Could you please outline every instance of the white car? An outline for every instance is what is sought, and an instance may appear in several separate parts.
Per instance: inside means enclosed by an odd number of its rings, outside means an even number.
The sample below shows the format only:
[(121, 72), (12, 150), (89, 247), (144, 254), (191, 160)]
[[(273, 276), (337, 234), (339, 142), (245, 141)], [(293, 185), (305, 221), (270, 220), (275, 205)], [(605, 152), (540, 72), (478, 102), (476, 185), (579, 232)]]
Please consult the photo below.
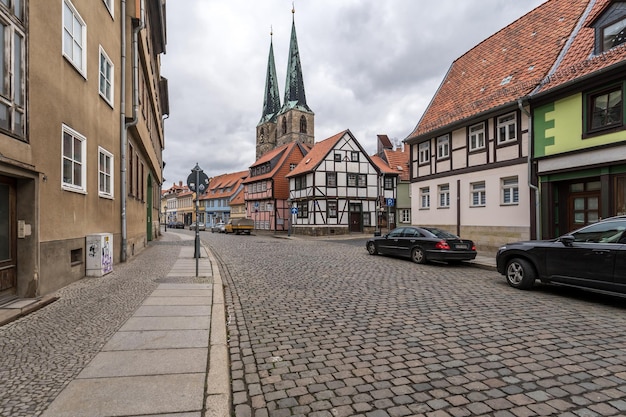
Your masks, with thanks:
[(224, 233), (225, 231), (225, 223), (221, 222), (220, 222), (211, 227), (211, 232), (213, 233), (217, 232), (220, 233)]

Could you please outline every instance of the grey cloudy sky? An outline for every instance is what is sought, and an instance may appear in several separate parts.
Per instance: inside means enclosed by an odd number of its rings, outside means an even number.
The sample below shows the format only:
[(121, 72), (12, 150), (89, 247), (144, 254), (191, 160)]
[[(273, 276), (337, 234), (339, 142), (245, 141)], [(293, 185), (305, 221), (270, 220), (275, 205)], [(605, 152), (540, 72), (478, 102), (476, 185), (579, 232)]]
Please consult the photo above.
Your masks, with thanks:
[[(401, 141), (413, 130), (453, 61), (477, 44), (539, 5), (546, 0), (295, 0), (295, 21), (308, 106), (315, 112), (315, 141), (319, 142), (345, 129), (349, 129), (369, 154), (376, 152), (376, 134), (384, 134)], [(237, 2), (230, 0), (168, 0), (167, 5), (167, 52), (162, 58), (162, 75), (169, 80), (170, 117), (165, 120), (165, 188), (178, 181), (185, 181), (197, 162), (209, 177), (247, 169), (255, 160), (255, 128), (261, 117), (271, 29), (281, 101), (283, 96), (292, 18), (292, 0), (261, 0)]]

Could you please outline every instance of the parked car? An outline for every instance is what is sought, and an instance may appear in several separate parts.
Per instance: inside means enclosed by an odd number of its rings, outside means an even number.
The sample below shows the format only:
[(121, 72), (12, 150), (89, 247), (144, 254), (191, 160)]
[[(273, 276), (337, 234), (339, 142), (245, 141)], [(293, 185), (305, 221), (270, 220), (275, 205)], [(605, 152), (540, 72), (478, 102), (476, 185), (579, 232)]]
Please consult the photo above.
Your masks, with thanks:
[[(203, 222), (199, 222), (198, 225), (198, 230), (201, 231), (205, 231), (206, 229), (206, 227), (204, 223)], [(189, 225), (189, 230), (195, 230), (196, 228), (196, 222), (192, 222), (190, 226)]]
[(168, 223), (168, 227), (170, 228), (177, 229), (184, 229), (184, 223), (181, 221), (175, 221)]
[(477, 254), (475, 245), (473, 241), (461, 238), (451, 233), (440, 229), (429, 227), (408, 226), (395, 228), (390, 233), (380, 236), (374, 236), (366, 241), (366, 248), (370, 255), (380, 254), (407, 257), (418, 264), (422, 264), (431, 261), (456, 262), (474, 260)]
[(545, 283), (555, 283), (582, 288), (620, 293), (626, 293), (626, 216), (618, 216), (603, 220), (551, 240), (544, 240), (510, 243), (499, 248), (496, 257), (497, 270), (505, 276), (509, 285), (519, 289), (531, 289), (537, 278)]
[(216, 232), (221, 233), (225, 233), (225, 223), (221, 222), (214, 224), (211, 229), (211, 232), (214, 233)]

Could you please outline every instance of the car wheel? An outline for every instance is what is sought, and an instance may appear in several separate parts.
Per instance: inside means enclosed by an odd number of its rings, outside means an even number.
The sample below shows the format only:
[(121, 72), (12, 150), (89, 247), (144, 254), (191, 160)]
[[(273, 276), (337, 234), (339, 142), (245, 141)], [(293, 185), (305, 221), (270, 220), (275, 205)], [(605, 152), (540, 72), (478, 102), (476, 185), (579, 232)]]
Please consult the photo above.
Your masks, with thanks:
[(411, 253), (411, 260), (416, 263), (419, 264), (424, 264), (426, 261), (426, 257), (424, 252), (423, 249), (419, 248), (414, 248)]
[(533, 285), (536, 278), (536, 273), (531, 263), (524, 259), (518, 258), (514, 258), (507, 263), (505, 274), (508, 284), (512, 287), (519, 289), (530, 289)]
[(367, 245), (367, 250), (370, 255), (374, 255), (378, 254), (378, 252), (374, 243), (372, 242), (368, 242)]

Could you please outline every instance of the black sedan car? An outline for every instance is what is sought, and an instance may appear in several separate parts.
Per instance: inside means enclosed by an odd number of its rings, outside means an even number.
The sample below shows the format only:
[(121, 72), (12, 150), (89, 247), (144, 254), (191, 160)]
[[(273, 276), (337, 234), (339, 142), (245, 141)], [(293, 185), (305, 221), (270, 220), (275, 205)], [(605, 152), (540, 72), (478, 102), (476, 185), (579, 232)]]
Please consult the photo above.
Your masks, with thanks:
[(388, 234), (371, 238), (366, 242), (366, 248), (370, 255), (380, 254), (407, 257), (416, 263), (421, 264), (432, 261), (456, 262), (474, 260), (477, 254), (473, 241), (461, 238), (451, 233), (436, 228), (428, 227), (408, 226), (395, 228)]
[(626, 293), (626, 215), (603, 220), (552, 240), (520, 242), (507, 244), (499, 249), (496, 256), (497, 270), (505, 276), (510, 286), (521, 289), (530, 289), (538, 279), (545, 283), (553, 283), (595, 290), (622, 293)]

